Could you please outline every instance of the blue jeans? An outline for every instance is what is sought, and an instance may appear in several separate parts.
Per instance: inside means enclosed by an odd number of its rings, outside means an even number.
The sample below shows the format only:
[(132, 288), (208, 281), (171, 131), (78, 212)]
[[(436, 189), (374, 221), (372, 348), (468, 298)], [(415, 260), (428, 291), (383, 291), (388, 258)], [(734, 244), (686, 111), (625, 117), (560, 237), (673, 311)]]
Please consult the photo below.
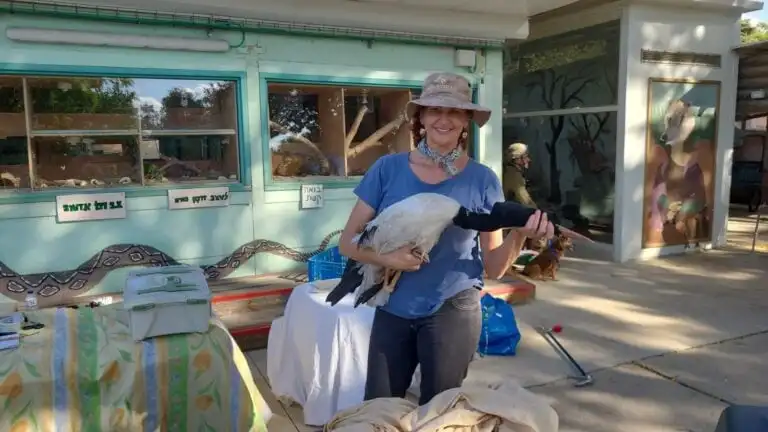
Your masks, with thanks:
[(383, 397), (405, 397), (417, 365), (421, 365), (420, 405), (426, 404), (436, 395), (446, 390), (460, 386), (467, 374), (469, 365), (478, 347), (482, 318), (480, 301), (481, 293), (479, 289), (473, 288), (461, 292), (446, 301), (434, 315), (415, 319), (405, 319), (379, 309), (375, 313), (370, 340), (365, 400)]

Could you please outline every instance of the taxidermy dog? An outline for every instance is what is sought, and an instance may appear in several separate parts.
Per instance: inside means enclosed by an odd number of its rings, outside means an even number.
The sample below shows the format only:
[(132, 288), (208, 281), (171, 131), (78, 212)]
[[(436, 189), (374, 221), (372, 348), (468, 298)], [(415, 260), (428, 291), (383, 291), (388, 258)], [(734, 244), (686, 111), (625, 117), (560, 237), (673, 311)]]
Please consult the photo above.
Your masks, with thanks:
[(556, 273), (559, 268), (561, 259), (564, 255), (566, 250), (571, 252), (573, 249), (572, 239), (559, 233), (552, 241), (550, 247), (544, 250), (524, 267), (522, 274), (537, 280), (544, 280), (546, 276), (552, 280), (556, 280)]

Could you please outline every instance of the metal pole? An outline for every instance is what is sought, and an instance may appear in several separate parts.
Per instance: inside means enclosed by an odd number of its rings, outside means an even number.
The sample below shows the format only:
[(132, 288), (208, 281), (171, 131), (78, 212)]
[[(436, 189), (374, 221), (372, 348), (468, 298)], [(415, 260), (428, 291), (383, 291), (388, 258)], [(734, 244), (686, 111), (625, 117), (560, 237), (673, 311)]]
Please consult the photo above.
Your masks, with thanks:
[[(754, 253), (756, 249), (757, 237), (758, 239), (760, 221), (762, 214), (762, 209), (767, 202), (768, 204), (768, 171), (763, 171), (761, 189), (761, 194), (757, 210), (757, 215), (753, 237), (752, 248), (751, 252)], [(764, 147), (763, 166), (765, 166), (765, 150), (766, 146), (764, 141)]]
[(757, 217), (753, 234), (753, 239), (751, 252), (754, 253), (756, 249), (756, 245), (757, 239), (759, 232), (759, 227), (763, 204), (762, 206), (762, 201), (761, 199), (761, 203), (758, 204), (757, 215)]

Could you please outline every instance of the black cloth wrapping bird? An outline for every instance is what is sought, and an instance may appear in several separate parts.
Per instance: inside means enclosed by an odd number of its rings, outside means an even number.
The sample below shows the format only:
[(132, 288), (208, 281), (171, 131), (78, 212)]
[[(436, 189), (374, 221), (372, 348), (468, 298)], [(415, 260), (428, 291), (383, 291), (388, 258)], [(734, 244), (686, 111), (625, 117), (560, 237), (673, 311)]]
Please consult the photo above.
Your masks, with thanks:
[[(452, 224), (465, 229), (483, 232), (492, 232), (500, 229), (523, 227), (536, 210), (512, 201), (495, 203), (490, 213), (472, 212), (451, 198), (443, 195), (431, 193), (423, 193), (411, 196), (388, 207), (366, 225), (362, 232), (351, 241), (359, 247), (372, 249), (379, 254), (385, 254), (406, 246), (412, 246), (415, 255), (421, 257), (424, 262), (428, 262), (428, 254), (444, 230)], [(363, 302), (375, 307), (385, 305), (402, 272), (371, 264), (363, 264), (349, 258), (339, 283), (327, 296), (326, 301), (334, 305), (350, 293), (356, 292), (355, 308)], [(561, 228), (557, 225), (555, 215), (548, 215), (551, 222), (555, 223), (555, 229), (558, 234)]]

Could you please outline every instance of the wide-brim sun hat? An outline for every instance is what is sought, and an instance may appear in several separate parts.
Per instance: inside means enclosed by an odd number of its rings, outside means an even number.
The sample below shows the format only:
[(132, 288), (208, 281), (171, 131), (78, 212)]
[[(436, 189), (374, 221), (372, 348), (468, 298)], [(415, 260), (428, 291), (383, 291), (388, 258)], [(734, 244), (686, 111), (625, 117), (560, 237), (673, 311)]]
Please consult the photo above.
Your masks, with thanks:
[(412, 119), (418, 110), (423, 107), (444, 108), (452, 108), (470, 111), (472, 115), (472, 120), (480, 127), (487, 123), (491, 115), (491, 110), (483, 106), (472, 102), (472, 90), (469, 81), (461, 75), (445, 72), (431, 74), (425, 79), (420, 97), (407, 103), (406, 108), (406, 113), (409, 119)]

